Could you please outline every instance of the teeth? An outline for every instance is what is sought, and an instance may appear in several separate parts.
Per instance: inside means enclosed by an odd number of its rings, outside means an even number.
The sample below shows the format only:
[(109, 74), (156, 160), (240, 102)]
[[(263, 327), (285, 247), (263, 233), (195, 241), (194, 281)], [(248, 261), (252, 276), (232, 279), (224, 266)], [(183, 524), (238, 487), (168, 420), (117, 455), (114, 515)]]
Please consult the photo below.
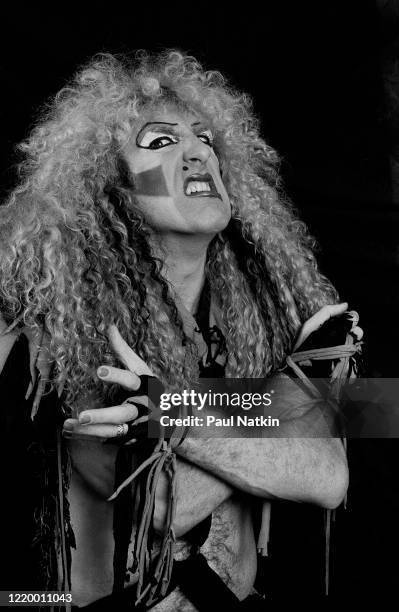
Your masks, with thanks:
[(186, 189), (186, 195), (190, 195), (192, 193), (206, 191), (211, 191), (211, 188), (208, 182), (193, 181), (188, 183), (188, 185)]

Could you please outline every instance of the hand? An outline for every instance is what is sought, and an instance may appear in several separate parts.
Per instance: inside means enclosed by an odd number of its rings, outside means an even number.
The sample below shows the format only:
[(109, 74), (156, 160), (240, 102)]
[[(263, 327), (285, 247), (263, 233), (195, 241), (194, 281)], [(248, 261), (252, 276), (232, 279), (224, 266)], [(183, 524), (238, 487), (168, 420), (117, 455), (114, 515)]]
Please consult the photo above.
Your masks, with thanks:
[[(121, 405), (82, 411), (77, 419), (67, 419), (64, 423), (64, 435), (71, 437), (89, 438), (105, 440), (122, 436), (129, 432), (127, 423), (134, 421), (136, 425), (148, 420), (147, 416), (138, 417), (138, 409), (135, 404), (148, 406), (148, 396), (134, 396), (134, 405), (127, 400)], [(152, 372), (142, 359), (132, 350), (122, 337), (114, 324), (109, 329), (108, 335), (112, 349), (120, 360), (126, 367), (126, 370), (102, 364), (97, 371), (97, 376), (102, 380), (111, 384), (118, 384), (128, 390), (138, 390), (141, 382), (139, 376), (144, 375), (154, 376)]]
[[(303, 324), (296, 342), (293, 351), (297, 350), (313, 332), (320, 328), (326, 321), (332, 317), (341, 315), (347, 311), (348, 303), (344, 303), (331, 305), (325, 305), (307, 321)], [(352, 317), (353, 325), (351, 331), (356, 337), (359, 342), (363, 336), (363, 330), (357, 324), (359, 318), (356, 312), (350, 311), (349, 313)]]

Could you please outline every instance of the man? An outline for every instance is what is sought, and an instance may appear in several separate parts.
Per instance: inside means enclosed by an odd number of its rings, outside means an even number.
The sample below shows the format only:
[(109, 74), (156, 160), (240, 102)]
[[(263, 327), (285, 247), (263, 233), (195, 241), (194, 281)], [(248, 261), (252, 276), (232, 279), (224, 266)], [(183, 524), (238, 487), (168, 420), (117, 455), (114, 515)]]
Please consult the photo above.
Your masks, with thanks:
[[(175, 51), (155, 56), (141, 55), (133, 65), (108, 56), (97, 58), (78, 73), (74, 81), (57, 96), (48, 114), (21, 147), (27, 154), (22, 181), (1, 211), (0, 292), (4, 334), (2, 352), (5, 365), (21, 345), (19, 331), (28, 339), (32, 382), (26, 392), (34, 423), (48, 423), (49, 403), (62, 418), (73, 470), (69, 488), (61, 438), (56, 438), (58, 468), (50, 472), (58, 484), (57, 523), (44, 503), (41, 523), (58, 562), (47, 569), (47, 588), (56, 583), (61, 565), (66, 587), (71, 549), (71, 583), (74, 603), (80, 607), (99, 601), (98, 607), (116, 604), (106, 599), (112, 592), (128, 592), (132, 607), (131, 585), (139, 585), (136, 591), (142, 605), (153, 605), (154, 610), (194, 610), (202, 596), (191, 584), (184, 566), (170, 579), (170, 558), (191, 560), (193, 549), (200, 549), (231, 608), (250, 595), (256, 572), (256, 549), (251, 511), (253, 498), (305, 501), (333, 509), (341, 502), (347, 487), (347, 463), (340, 439), (332, 437), (317, 403), (284, 374), (278, 374), (301, 329), (308, 333), (325, 319), (344, 312), (347, 304), (337, 305), (336, 291), (318, 271), (305, 229), (280, 197), (276, 185), (276, 154), (260, 137), (249, 99), (228, 87), (220, 73), (204, 71), (194, 59)], [(103, 444), (104, 439), (118, 442), (136, 420), (144, 397), (122, 402), (120, 388), (133, 392), (139, 388), (141, 375), (155, 375), (169, 391), (192, 388), (200, 375), (256, 378), (276, 376), (283, 418), (278, 437), (211, 439), (194, 427), (178, 446), (154, 454), (171, 468), (176, 453), (175, 482), (177, 497), (173, 518), (168, 470), (160, 473), (130, 512), (129, 533), (121, 536), (117, 516), (125, 520), (129, 512), (118, 513), (110, 499), (121, 466), (119, 444)], [(147, 546), (151, 526), (142, 527), (147, 497), (156, 504), (152, 522), (161, 539)], [(202, 537), (191, 538), (191, 530), (212, 514)], [(170, 591), (161, 602), (157, 583), (163, 582)], [(131, 463), (140, 462), (133, 443), (128, 445)], [(154, 592), (142, 581), (153, 572)], [(142, 564), (137, 566), (138, 542), (143, 543)], [(67, 500), (77, 548), (68, 526)], [(155, 570), (149, 556), (167, 563)], [(52, 394), (43, 394), (42, 380), (50, 383)], [(55, 544), (49, 541), (49, 524), (54, 526)], [(215, 579), (205, 562), (203, 577)], [(118, 543), (125, 538), (126, 552)]]

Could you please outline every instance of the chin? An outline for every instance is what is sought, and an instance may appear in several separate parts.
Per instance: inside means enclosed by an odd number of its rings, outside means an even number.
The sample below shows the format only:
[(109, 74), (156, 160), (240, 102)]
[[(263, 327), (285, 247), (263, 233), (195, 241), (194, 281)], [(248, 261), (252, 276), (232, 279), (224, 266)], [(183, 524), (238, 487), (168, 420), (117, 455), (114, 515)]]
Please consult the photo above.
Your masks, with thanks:
[(225, 229), (229, 223), (230, 217), (223, 216), (216, 219), (215, 218), (201, 219), (196, 219), (192, 226), (193, 232), (196, 233), (213, 234), (215, 235)]
[(193, 225), (204, 230), (213, 231), (214, 233), (218, 233), (226, 228), (231, 218), (231, 213), (230, 209), (222, 208), (214, 209), (199, 212), (195, 220), (193, 218)]

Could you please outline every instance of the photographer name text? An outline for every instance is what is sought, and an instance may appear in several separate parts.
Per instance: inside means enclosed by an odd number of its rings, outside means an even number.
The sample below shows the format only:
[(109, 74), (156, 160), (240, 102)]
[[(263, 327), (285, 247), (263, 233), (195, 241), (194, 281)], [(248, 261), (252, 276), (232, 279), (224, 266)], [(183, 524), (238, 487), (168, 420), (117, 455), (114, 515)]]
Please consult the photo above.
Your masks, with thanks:
[(174, 418), (167, 415), (162, 415), (160, 418), (160, 424), (165, 427), (279, 427), (281, 421), (277, 418), (273, 418), (270, 416), (260, 416), (250, 417), (246, 415), (231, 415), (227, 417), (220, 418), (212, 415), (207, 415), (203, 417), (195, 416), (192, 415), (181, 418)]

